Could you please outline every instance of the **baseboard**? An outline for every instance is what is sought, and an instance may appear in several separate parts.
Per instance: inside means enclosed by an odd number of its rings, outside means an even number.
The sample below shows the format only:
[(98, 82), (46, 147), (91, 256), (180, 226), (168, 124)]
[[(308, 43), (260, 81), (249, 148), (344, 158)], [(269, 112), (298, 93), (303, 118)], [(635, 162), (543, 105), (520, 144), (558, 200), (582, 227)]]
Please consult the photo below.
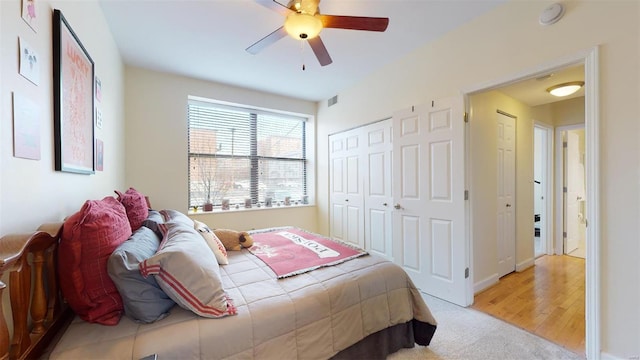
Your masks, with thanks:
[(520, 263), (516, 264), (516, 271), (519, 272), (523, 271), (533, 266), (534, 266), (535, 260), (535, 258), (530, 258)]
[(601, 352), (600, 355), (600, 359), (603, 360), (617, 360), (634, 359), (638, 359), (638, 357), (633, 357), (623, 358), (615, 356), (611, 354), (605, 352)]
[(498, 274), (496, 273), (474, 284), (474, 294), (476, 294), (484, 290), (497, 283), (498, 283), (499, 279)]

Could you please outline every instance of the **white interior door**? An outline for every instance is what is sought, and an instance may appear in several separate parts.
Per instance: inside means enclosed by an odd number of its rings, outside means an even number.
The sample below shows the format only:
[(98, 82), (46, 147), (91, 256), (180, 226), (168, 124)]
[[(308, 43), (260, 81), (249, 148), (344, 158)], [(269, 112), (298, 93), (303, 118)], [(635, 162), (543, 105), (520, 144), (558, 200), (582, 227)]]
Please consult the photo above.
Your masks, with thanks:
[(368, 251), (389, 259), (393, 260), (392, 241), (392, 171), (392, 164), (391, 119), (365, 126), (362, 130), (364, 154), (364, 197), (365, 247)]
[(360, 247), (364, 247), (364, 237), (363, 198), (360, 162), (360, 134), (356, 131), (352, 130), (347, 132), (330, 136), (330, 202), (331, 206), (330, 221), (330, 236), (337, 239), (354, 244)]
[(497, 183), (498, 187), (497, 192), (498, 196), (497, 203), (497, 232), (498, 276), (501, 277), (515, 271), (515, 128), (516, 124), (514, 118), (498, 112), (497, 117)]
[(466, 297), (466, 275), (467, 271), (464, 189), (464, 135), (463, 102), (461, 96), (434, 101), (431, 103), (397, 112), (393, 117), (393, 190), (394, 206), (393, 215), (394, 261), (404, 268), (421, 291), (463, 306), (468, 305)]
[(580, 160), (579, 137), (575, 132), (567, 131), (567, 156), (566, 161), (567, 177), (566, 184), (567, 188), (566, 201), (566, 236), (565, 253), (570, 253), (578, 248), (581, 234), (580, 229), (580, 202), (584, 200), (584, 170)]
[(546, 253), (546, 234), (545, 230), (546, 222), (546, 210), (545, 191), (547, 184), (545, 169), (547, 144), (546, 129), (536, 126), (534, 128), (534, 216), (534, 256), (537, 257)]

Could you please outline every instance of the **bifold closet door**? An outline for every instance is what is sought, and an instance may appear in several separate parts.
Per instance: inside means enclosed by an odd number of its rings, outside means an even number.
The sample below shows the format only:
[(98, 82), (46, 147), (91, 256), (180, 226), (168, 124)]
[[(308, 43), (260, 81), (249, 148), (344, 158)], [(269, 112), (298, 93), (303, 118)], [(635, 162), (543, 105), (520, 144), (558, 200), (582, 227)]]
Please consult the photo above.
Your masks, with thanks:
[(392, 186), (392, 165), (391, 118), (371, 124), (362, 128), (362, 133), (365, 143), (363, 147), (365, 156), (363, 165), (364, 185), (365, 247), (369, 252), (379, 255), (393, 261), (392, 228), (392, 211), (393, 207)]
[(330, 237), (347, 242), (363, 248), (365, 247), (364, 240), (363, 190), (363, 184), (361, 176), (361, 136), (358, 131), (352, 130), (329, 136), (330, 162)]

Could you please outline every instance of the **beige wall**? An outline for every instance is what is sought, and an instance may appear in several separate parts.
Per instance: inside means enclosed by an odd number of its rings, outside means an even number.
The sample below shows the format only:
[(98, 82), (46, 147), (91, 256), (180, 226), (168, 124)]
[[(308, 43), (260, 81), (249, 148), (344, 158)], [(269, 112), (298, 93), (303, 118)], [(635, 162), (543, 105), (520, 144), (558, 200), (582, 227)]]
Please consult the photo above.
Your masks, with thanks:
[[(31, 231), (44, 222), (58, 221), (80, 209), (85, 200), (112, 195), (115, 189), (122, 189), (124, 185), (124, 127), (123, 66), (117, 49), (100, 7), (96, 1), (37, 1), (38, 33), (34, 32), (21, 17), (21, 0), (1, 0), (0, 5), (0, 218), (0, 234)], [(100, 106), (103, 116), (103, 129), (96, 129), (96, 136), (105, 142), (104, 171), (91, 175), (81, 175), (54, 171), (52, 55), (52, 13), (54, 8), (60, 9), (94, 61), (96, 74), (103, 82), (103, 100)], [(13, 157), (13, 137), (12, 92), (21, 93), (39, 106), (41, 160), (28, 160)], [(18, 73), (18, 37), (26, 40), (39, 54), (40, 83), (37, 87)]]
[(640, 355), (640, 311), (640, 266), (637, 261), (640, 251), (637, 239), (640, 214), (638, 196), (640, 189), (639, 107), (640, 19), (639, 3), (635, 1), (573, 1), (564, 3), (567, 7), (565, 18), (551, 26), (540, 26), (537, 21), (539, 14), (551, 2), (525, 1), (512, 1), (375, 72), (355, 85), (339, 93), (340, 103), (328, 108), (324, 103), (319, 103), (318, 116), (318, 190), (319, 231), (328, 234), (328, 195), (327, 137), (330, 133), (391, 116), (394, 111), (442, 97), (454, 96), (467, 89), (506, 78), (599, 46), (600, 154), (601, 291), (600, 311), (601, 317), (602, 351), (623, 358)]
[(585, 123), (585, 101), (584, 97), (580, 97), (571, 99), (550, 104), (551, 110), (552, 111), (553, 125), (557, 127), (560, 126), (583, 124)]
[[(316, 108), (315, 103), (180, 76), (161, 73), (134, 67), (126, 67), (126, 147), (127, 151), (126, 164), (126, 184), (150, 196), (152, 207), (159, 209), (175, 209), (187, 213), (188, 201), (187, 96), (195, 96), (251, 106), (261, 108), (265, 108), (315, 116)], [(234, 211), (193, 215), (200, 220), (215, 228), (229, 228), (241, 230), (282, 225), (289, 225), (302, 227), (316, 232), (316, 206), (281, 209)], [(311, 120), (309, 128), (310, 138), (314, 139), (315, 121)], [(315, 167), (315, 157), (311, 151), (310, 168)], [(313, 180), (309, 187), (313, 199), (315, 186)]]
[(515, 261), (517, 270), (521, 270), (532, 265), (534, 260), (533, 227), (534, 200), (533, 195), (533, 126), (532, 112), (530, 107), (497, 91), (477, 93), (469, 97), (471, 114), (470, 121), (470, 184), (471, 228), (470, 228), (473, 256), (473, 278), (477, 291), (495, 283), (498, 279), (497, 230), (497, 159), (496, 154), (497, 138), (496, 134), (497, 110), (516, 117), (515, 202), (515, 236), (516, 248)]

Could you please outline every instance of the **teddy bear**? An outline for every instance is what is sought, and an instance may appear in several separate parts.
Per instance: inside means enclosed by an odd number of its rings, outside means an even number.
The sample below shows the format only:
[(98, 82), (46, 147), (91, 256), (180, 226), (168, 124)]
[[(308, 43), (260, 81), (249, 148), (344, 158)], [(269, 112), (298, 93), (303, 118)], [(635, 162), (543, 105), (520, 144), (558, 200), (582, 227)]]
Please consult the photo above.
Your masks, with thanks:
[(253, 244), (253, 239), (247, 232), (228, 229), (214, 229), (213, 232), (223, 244), (226, 250), (231, 251), (238, 251), (244, 248), (250, 248)]

